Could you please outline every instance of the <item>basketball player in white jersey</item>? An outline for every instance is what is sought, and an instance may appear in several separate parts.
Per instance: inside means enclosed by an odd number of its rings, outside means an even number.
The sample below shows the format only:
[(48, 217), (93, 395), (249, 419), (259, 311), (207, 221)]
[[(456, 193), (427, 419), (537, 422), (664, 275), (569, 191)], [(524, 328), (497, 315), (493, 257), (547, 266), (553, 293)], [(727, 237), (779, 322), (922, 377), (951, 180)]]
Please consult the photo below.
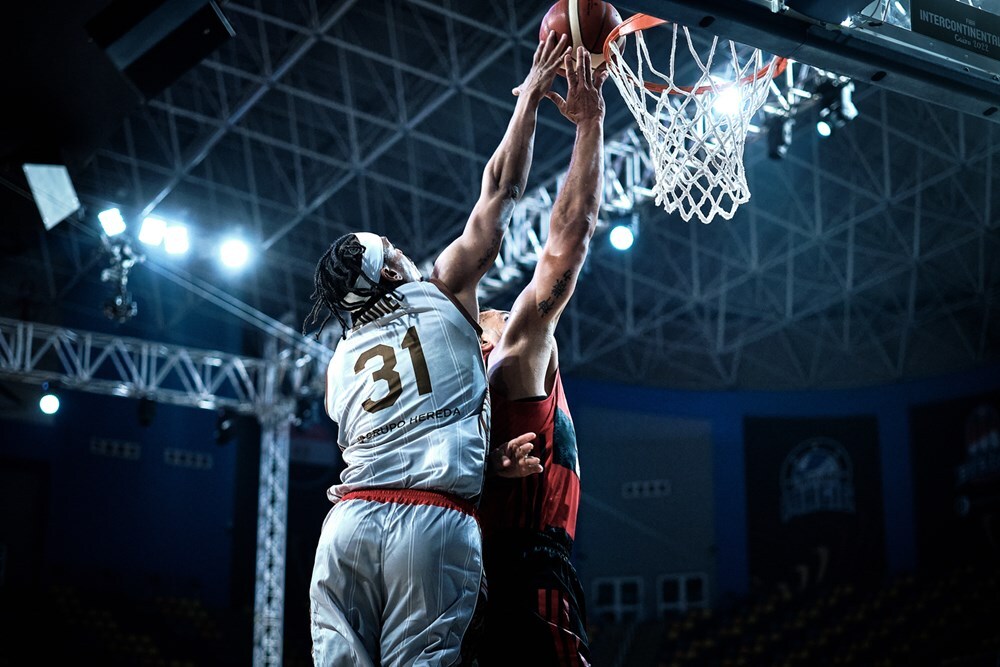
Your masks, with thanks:
[[(331, 311), (319, 326), (336, 316), (346, 332), (328, 369), (326, 409), (339, 426), (338, 440), (347, 467), (328, 495), (335, 504), (326, 519), (319, 542), (310, 592), (313, 656), (316, 665), (368, 666), (453, 665), (461, 659), (462, 641), (474, 614), (482, 577), (481, 533), (474, 514), (486, 469), (490, 417), (487, 384), (476, 319), (478, 282), (494, 260), (517, 198), (524, 191), (531, 160), (537, 109), (569, 47), (567, 39), (552, 35), (537, 49), (530, 72), (516, 92), (518, 100), (506, 134), (486, 166), (480, 197), (461, 235), (438, 257), (430, 280), (424, 281), (414, 263), (384, 237), (362, 232), (342, 236), (320, 259), (315, 276), (314, 308), (306, 322), (315, 323), (324, 309)], [(502, 445), (495, 456), (505, 474), (529, 474), (540, 470), (537, 459), (528, 455), (532, 433)]]

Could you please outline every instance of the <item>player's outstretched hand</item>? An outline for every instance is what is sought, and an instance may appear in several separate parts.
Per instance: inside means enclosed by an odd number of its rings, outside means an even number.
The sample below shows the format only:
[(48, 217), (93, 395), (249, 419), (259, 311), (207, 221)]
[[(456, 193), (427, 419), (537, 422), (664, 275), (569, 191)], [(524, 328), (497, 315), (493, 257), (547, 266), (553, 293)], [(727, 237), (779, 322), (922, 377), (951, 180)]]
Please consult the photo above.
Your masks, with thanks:
[(554, 31), (550, 31), (545, 40), (539, 44), (534, 55), (531, 68), (523, 83), (511, 91), (516, 97), (525, 94), (534, 102), (538, 103), (551, 87), (555, 76), (565, 56), (569, 53), (571, 48), (568, 35), (557, 35)]
[(538, 457), (530, 455), (534, 447), (533, 442), (537, 436), (529, 432), (515, 438), (492, 450), (489, 455), (489, 471), (501, 477), (510, 478), (519, 478), (542, 472), (543, 468)]
[(575, 62), (571, 54), (564, 55), (564, 64), (567, 75), (568, 88), (565, 100), (555, 91), (547, 91), (545, 96), (553, 102), (567, 119), (578, 125), (586, 121), (604, 122), (605, 104), (602, 93), (602, 87), (608, 75), (606, 65), (602, 64), (595, 71), (591, 66), (591, 54), (582, 46), (577, 48)]

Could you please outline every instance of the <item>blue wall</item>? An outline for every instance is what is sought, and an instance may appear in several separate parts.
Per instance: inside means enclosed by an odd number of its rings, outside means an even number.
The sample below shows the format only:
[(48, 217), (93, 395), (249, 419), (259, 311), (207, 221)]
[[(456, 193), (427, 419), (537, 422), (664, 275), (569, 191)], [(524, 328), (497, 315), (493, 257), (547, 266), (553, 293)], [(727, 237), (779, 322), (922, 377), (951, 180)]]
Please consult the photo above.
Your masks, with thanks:
[[(156, 574), (166, 582), (198, 582), (207, 601), (225, 604), (232, 585), (234, 562), (232, 527), (237, 513), (234, 498), (237, 441), (220, 448), (213, 442), (214, 412), (160, 405), (152, 428), (139, 427), (135, 401), (65, 391), (62, 410), (47, 423), (11, 420), (0, 423), (0, 459), (40, 461), (49, 465), (52, 489), (44, 555), (45, 566), (121, 573)], [(574, 416), (581, 424), (587, 411), (641, 413), (709, 422), (712, 438), (712, 477), (717, 566), (715, 597), (747, 593), (748, 579), (743, 424), (746, 416), (816, 417), (872, 414), (879, 422), (887, 561), (891, 573), (912, 570), (916, 563), (909, 416), (910, 407), (1000, 389), (1000, 367), (994, 367), (948, 377), (851, 390), (779, 392), (706, 392), (672, 391), (610, 384), (566, 377), (565, 385)], [(139, 443), (143, 453), (137, 462), (90, 454), (90, 439), (95, 436)], [(169, 447), (212, 455), (213, 468), (200, 470), (167, 465), (163, 451)], [(581, 465), (586, 493), (588, 459), (594, 460), (582, 435)], [(594, 534), (601, 526), (586, 524), (590, 512), (581, 512), (581, 529)], [(615, 546), (624, 550), (642, 546), (639, 536), (634, 545)], [(244, 554), (252, 573), (253, 552)]]
[[(913, 570), (916, 564), (910, 440), (909, 407), (981, 393), (1000, 387), (1000, 365), (944, 377), (860, 389), (772, 392), (754, 391), (713, 392), (673, 391), (603, 383), (569, 377), (563, 379), (574, 419), (592, 409), (607, 410), (709, 420), (713, 439), (715, 530), (717, 545), (717, 592), (720, 596), (745, 594), (748, 590), (746, 496), (744, 470), (743, 421), (746, 416), (808, 417), (874, 415), (879, 423), (887, 564), (891, 574)], [(581, 445), (581, 465), (585, 493), (588, 452)], [(622, 550), (642, 547), (638, 538), (636, 545), (619, 545)], [(586, 515), (581, 516), (582, 529), (587, 530)]]
[[(43, 554), (44, 570), (57, 570), (80, 578), (108, 577), (124, 586), (147, 586), (150, 594), (199, 593), (207, 603), (225, 605), (230, 595), (236, 449), (235, 441), (222, 448), (214, 443), (215, 412), (158, 404), (154, 422), (148, 429), (139, 426), (136, 400), (61, 391), (61, 410), (51, 418), (26, 420), (8, 419), (0, 423), (0, 460), (27, 460), (48, 464), (51, 491)], [(139, 444), (142, 454), (135, 460), (91, 453), (93, 437)], [(169, 447), (212, 457), (211, 469), (198, 469), (167, 464), (164, 453)], [(252, 562), (253, 552), (245, 556)]]

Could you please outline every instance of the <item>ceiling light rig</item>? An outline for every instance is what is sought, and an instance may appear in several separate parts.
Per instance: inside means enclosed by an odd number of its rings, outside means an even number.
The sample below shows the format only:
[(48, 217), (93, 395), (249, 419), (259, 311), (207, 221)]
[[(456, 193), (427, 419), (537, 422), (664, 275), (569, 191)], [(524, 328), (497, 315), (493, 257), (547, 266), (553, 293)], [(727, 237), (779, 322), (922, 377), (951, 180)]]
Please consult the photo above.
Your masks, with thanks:
[(848, 78), (795, 62), (789, 64), (785, 74), (776, 81), (772, 91), (772, 98), (763, 106), (759, 124), (751, 127), (752, 132), (756, 131), (766, 136), (768, 156), (775, 160), (782, 160), (787, 154), (793, 141), (793, 129), (797, 120), (809, 109), (819, 108), (816, 124), (817, 133), (822, 137), (828, 137), (858, 116), (858, 111), (853, 102), (854, 83)]
[(226, 240), (219, 246), (219, 259), (223, 265), (228, 269), (235, 270), (244, 267), (248, 262), (250, 258), (250, 252), (248, 244), (240, 238), (233, 237)]
[(126, 231), (127, 226), (121, 213), (118, 208), (112, 208), (99, 212), (98, 219), (104, 233), (109, 238), (117, 236)]
[[(152, 215), (143, 217), (140, 224), (129, 223), (119, 207), (102, 210), (97, 216), (100, 227), (103, 246), (110, 258), (109, 266), (101, 271), (101, 281), (112, 283), (114, 289), (112, 295), (103, 305), (103, 312), (110, 319), (123, 324), (137, 315), (138, 308), (127, 288), (129, 272), (136, 264), (144, 262), (146, 257), (140, 249), (144, 246), (161, 249), (150, 251), (172, 257), (181, 257), (192, 249), (191, 232), (187, 225), (163, 217)], [(229, 236), (217, 248), (217, 259), (223, 268), (230, 273), (244, 268), (252, 259), (251, 245), (241, 236)], [(195, 247), (205, 248), (204, 244)]]
[(778, 160), (782, 159), (786, 156), (792, 141), (792, 132), (795, 122), (795, 118), (776, 116), (767, 120), (765, 124), (767, 134), (768, 156), (774, 160)]
[(106, 317), (119, 323), (125, 323), (132, 319), (137, 313), (138, 309), (136, 303), (127, 289), (128, 277), (129, 272), (135, 264), (143, 262), (145, 257), (133, 249), (127, 236), (117, 236), (110, 239), (104, 235), (103, 239), (105, 250), (110, 254), (110, 265), (101, 272), (101, 281), (112, 283), (113, 293), (103, 306), (103, 311)]
[(609, 241), (613, 248), (619, 251), (626, 251), (632, 248), (638, 234), (639, 220), (638, 214), (634, 213), (632, 215), (620, 220), (612, 226), (609, 235)]
[(817, 93), (821, 107), (816, 127), (818, 134), (823, 137), (830, 137), (834, 131), (843, 127), (850, 121), (857, 117), (858, 111), (853, 102), (854, 83), (850, 81), (838, 84), (832, 81), (828, 81), (821, 85)]
[(42, 394), (39, 400), (39, 407), (40, 411), (47, 415), (53, 415), (57, 413), (60, 408), (60, 400), (58, 395), (51, 386), (49, 382), (42, 382)]

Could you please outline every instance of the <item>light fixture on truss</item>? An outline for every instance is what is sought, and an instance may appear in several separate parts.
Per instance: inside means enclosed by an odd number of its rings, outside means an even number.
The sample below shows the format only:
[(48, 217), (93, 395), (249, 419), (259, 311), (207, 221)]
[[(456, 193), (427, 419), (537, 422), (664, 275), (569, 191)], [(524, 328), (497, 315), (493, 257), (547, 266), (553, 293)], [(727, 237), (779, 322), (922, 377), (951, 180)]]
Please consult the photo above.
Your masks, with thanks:
[(633, 213), (630, 215), (622, 218), (612, 225), (609, 235), (609, 241), (613, 248), (619, 251), (627, 251), (632, 247), (638, 234), (639, 222), (639, 217), (637, 213)]
[(782, 160), (786, 155), (792, 142), (793, 134), (792, 130), (795, 122), (794, 118), (778, 116), (773, 116), (765, 122), (768, 151), (768, 156), (774, 160)]
[(858, 111), (853, 102), (854, 83), (850, 81), (838, 84), (832, 81), (827, 81), (816, 91), (820, 98), (821, 107), (816, 125), (817, 132), (823, 137), (830, 137), (835, 130), (843, 127), (850, 121), (857, 117)]
[(123, 235), (112, 238), (102, 237), (105, 249), (110, 254), (110, 266), (102, 271), (101, 276), (102, 282), (111, 282), (113, 287), (113, 292), (109, 299), (103, 304), (103, 311), (106, 317), (119, 323), (124, 323), (132, 319), (137, 313), (138, 309), (136, 303), (127, 289), (128, 277), (129, 272), (135, 264), (144, 261), (144, 256), (134, 250), (126, 237)]

